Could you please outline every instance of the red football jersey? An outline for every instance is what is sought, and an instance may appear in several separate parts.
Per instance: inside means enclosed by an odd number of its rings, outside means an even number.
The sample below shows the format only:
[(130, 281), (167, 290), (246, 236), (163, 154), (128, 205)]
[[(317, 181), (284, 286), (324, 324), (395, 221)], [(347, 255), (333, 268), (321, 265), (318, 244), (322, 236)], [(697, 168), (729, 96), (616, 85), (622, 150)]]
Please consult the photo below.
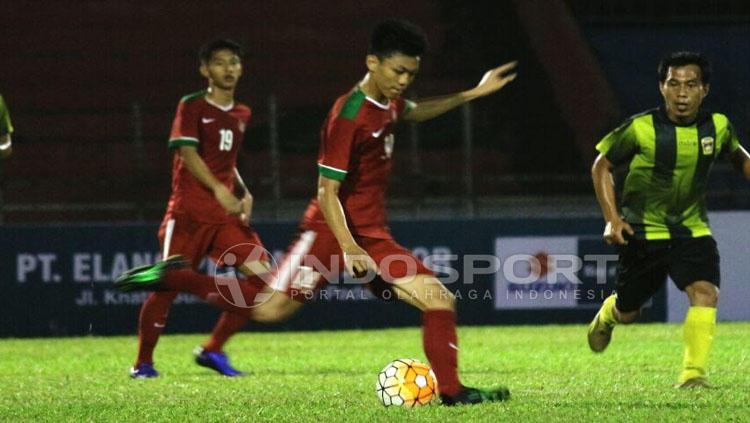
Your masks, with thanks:
[[(374, 238), (391, 238), (386, 222), (385, 195), (392, 166), (391, 156), (394, 144), (394, 125), (409, 106), (403, 98), (399, 97), (382, 104), (367, 96), (359, 87), (355, 87), (350, 93), (338, 98), (323, 125), (321, 132), (321, 142), (318, 159), (319, 174), (329, 178), (341, 181), (339, 195), (349, 227), (353, 234)], [(306, 210), (303, 220), (303, 225), (318, 230), (328, 228), (317, 201), (313, 199)]]
[[(183, 97), (180, 101), (172, 126), (169, 142), (170, 150), (185, 145), (195, 146), (199, 154), (213, 175), (230, 189), (234, 189), (234, 171), (237, 155), (244, 137), (245, 129), (251, 115), (251, 108), (239, 102), (225, 108), (215, 104), (206, 99), (206, 90)], [(166, 213), (179, 212), (188, 214), (193, 220), (210, 223), (224, 223), (230, 218), (215, 198), (212, 192), (193, 176), (185, 166), (180, 155), (176, 151), (173, 156), (172, 183), (172, 192)]]

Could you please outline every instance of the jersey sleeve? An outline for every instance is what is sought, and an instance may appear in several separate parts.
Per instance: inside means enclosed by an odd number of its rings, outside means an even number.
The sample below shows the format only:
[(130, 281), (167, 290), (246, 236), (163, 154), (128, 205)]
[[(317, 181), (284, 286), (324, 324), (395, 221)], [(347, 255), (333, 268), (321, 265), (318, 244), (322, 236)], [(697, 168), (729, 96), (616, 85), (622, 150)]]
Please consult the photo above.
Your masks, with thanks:
[(726, 120), (726, 139), (722, 143), (722, 149), (720, 153), (722, 157), (727, 157), (736, 151), (740, 148), (740, 142), (736, 131), (733, 126), (729, 120), (725, 118)]
[(2, 96), (0, 96), (0, 136), (11, 134), (13, 130), (9, 112)]
[(187, 145), (196, 147), (199, 143), (199, 121), (200, 117), (195, 103), (183, 100), (178, 105), (176, 113), (173, 121), (169, 139), (169, 149)]
[(637, 152), (637, 141), (634, 135), (632, 118), (605, 136), (596, 146), (597, 151), (601, 152), (613, 165), (619, 165), (628, 162)]
[(409, 113), (413, 109), (418, 105), (413, 101), (399, 97), (396, 104), (399, 120)]
[(321, 142), (318, 164), (318, 170), (319, 174), (330, 179), (341, 181), (345, 179), (347, 175), (352, 147), (356, 138), (357, 126), (353, 120), (342, 117), (337, 117), (329, 121), (324, 130)]

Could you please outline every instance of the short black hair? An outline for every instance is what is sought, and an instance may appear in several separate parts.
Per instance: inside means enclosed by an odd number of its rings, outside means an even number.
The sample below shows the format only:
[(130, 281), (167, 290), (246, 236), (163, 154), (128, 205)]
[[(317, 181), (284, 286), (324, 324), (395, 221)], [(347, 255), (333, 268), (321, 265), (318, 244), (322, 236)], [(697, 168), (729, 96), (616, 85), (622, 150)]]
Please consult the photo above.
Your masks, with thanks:
[(427, 40), (425, 34), (421, 28), (407, 21), (399, 19), (388, 19), (377, 24), (372, 32), (368, 52), (368, 54), (376, 55), (380, 60), (399, 53), (408, 56), (414, 57), (421, 56), (427, 48)]
[(244, 55), (243, 47), (238, 43), (230, 39), (224, 38), (218, 38), (207, 43), (202, 46), (199, 52), (199, 58), (201, 62), (207, 64), (215, 52), (221, 50), (229, 50), (242, 59)]
[(681, 51), (679, 52), (673, 52), (665, 56), (660, 62), (657, 69), (660, 83), (663, 83), (666, 79), (668, 71), (670, 67), (680, 67), (692, 64), (701, 68), (701, 80), (703, 84), (709, 84), (712, 72), (712, 67), (710, 62), (702, 53), (686, 51)]

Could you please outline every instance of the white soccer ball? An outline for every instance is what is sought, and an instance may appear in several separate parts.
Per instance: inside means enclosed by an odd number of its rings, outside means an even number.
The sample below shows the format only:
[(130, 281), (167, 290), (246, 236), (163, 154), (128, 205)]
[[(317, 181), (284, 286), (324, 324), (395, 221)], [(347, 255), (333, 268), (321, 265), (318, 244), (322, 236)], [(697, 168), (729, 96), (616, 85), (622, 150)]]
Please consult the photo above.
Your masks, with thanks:
[(387, 365), (378, 375), (376, 383), (376, 393), (383, 406), (400, 406), (415, 407), (429, 404), (437, 398), (438, 392), (437, 380), (431, 368), (426, 364), (414, 359), (397, 359)]

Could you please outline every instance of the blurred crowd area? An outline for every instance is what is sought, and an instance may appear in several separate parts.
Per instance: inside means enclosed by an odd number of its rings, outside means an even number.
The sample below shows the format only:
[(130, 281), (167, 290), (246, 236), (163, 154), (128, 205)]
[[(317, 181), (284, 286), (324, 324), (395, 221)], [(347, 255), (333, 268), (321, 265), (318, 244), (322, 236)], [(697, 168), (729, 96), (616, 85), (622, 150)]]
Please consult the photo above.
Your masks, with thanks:
[[(747, 2), (516, 0), (481, 2), (438, 0), (347, 2), (300, 1), (289, 7), (262, 1), (170, 2), (73, 1), (69, 2), (14, 1), (4, 6), (0, 21), (0, 45), (4, 66), (0, 67), (0, 91), (8, 103), (15, 128), (13, 157), (1, 164), (2, 215), (5, 223), (27, 222), (160, 219), (169, 196), (171, 160), (166, 141), (178, 99), (206, 86), (198, 73), (197, 50), (203, 42), (221, 35), (243, 43), (247, 52), (237, 98), (251, 106), (254, 112), (238, 165), (255, 196), (258, 219), (292, 220), (315, 191), (319, 128), (333, 100), (351, 88), (365, 73), (364, 60), (370, 28), (380, 19), (399, 15), (424, 27), (431, 43), (419, 75), (406, 96), (413, 99), (462, 90), (477, 83), (484, 71), (514, 58), (520, 61), (518, 79), (503, 92), (419, 126), (403, 125), (397, 133), (391, 203), (405, 216), (440, 214), (482, 216), (497, 208), (524, 209), (536, 204), (555, 210), (566, 205), (596, 211), (588, 172), (597, 140), (628, 115), (659, 105), (655, 69), (659, 56), (674, 49), (705, 49), (716, 65), (716, 78), (708, 104), (728, 113), (746, 143), (750, 124), (750, 55), (746, 42), (750, 33), (750, 9)], [(715, 207), (750, 208), (748, 188), (720, 165), (711, 189)]]

